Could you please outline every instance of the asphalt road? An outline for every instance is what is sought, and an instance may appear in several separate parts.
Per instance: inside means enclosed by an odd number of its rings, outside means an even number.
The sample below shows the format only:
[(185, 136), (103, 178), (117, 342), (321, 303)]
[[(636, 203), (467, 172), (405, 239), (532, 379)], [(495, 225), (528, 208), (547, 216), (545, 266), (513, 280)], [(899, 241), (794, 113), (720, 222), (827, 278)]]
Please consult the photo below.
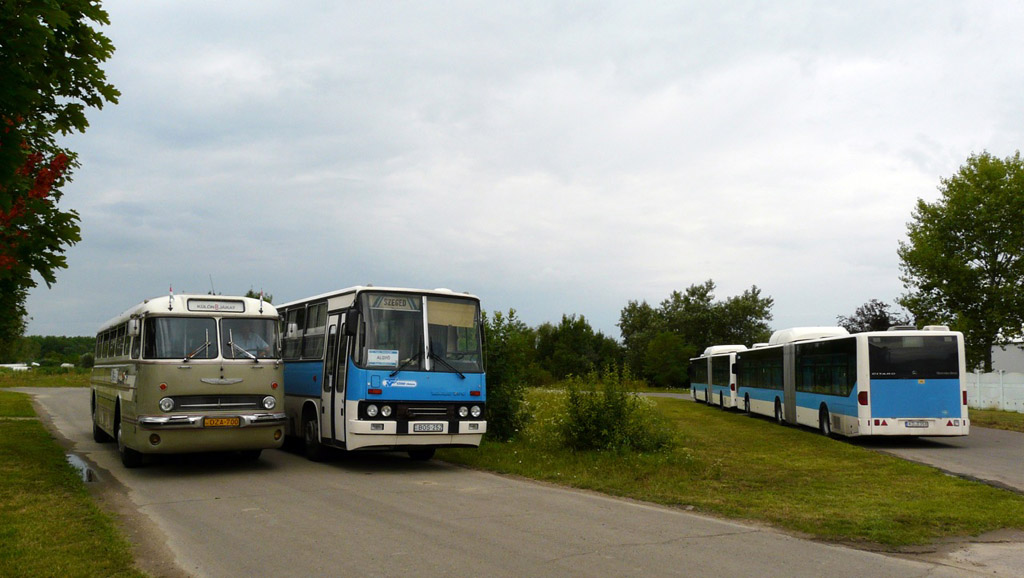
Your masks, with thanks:
[(202, 576), (274, 575), (279, 576), (337, 575), (564, 576), (813, 576), (834, 575), (901, 576), (1017, 575), (1024, 564), (1021, 544), (975, 544), (917, 559), (895, 557), (800, 539), (769, 529), (729, 522), (672, 509), (464, 469), (437, 461), (414, 462), (401, 455), (357, 455), (318, 465), (285, 451), (267, 451), (258, 462), (235, 461), (219, 456), (190, 456), (159, 460), (140, 469), (124, 470), (112, 445), (92, 442), (87, 388), (30, 389), (43, 416), (68, 447), (96, 470), (96, 482), (114, 496), (103, 503), (124, 502), (120, 512), (132, 541), (152, 541), (170, 557), (173, 567), (149, 565), (151, 573)]

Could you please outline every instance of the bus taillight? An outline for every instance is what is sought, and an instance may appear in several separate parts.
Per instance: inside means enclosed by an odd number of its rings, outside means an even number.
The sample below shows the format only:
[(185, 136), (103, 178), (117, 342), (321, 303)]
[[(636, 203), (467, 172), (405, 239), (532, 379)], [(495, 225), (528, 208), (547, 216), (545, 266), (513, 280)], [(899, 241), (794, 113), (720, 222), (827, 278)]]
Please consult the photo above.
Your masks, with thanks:
[(963, 389), (962, 394), (962, 405), (966, 406), (967, 405), (968, 405), (967, 395), (967, 391)]
[(860, 391), (858, 394), (858, 404), (866, 406), (869, 402), (868, 396), (868, 392), (864, 391)]
[(730, 386), (730, 390), (734, 392), (736, 391), (736, 385), (735, 383), (731, 383)]

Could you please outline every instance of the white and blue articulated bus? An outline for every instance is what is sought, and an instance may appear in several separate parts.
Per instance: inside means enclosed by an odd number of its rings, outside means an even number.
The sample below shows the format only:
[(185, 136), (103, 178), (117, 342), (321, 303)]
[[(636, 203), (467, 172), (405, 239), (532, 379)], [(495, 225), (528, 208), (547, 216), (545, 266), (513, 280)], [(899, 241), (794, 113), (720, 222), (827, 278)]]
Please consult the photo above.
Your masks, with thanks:
[(734, 371), (736, 352), (748, 349), (743, 345), (717, 345), (706, 348), (701, 357), (690, 359), (690, 365), (691, 395), (695, 401), (703, 401), (710, 404), (718, 405), (724, 409), (737, 407), (736, 377)]
[(445, 291), (359, 286), (324, 294), (280, 305), (282, 312), (286, 427), (288, 435), (302, 439), (307, 457), (319, 461), (327, 446), (347, 450), (405, 450), (414, 459), (430, 459), (438, 447), (478, 447), (486, 430), (486, 396), (480, 303), (476, 296)]
[(738, 403), (748, 412), (772, 417), (780, 423), (798, 424), (817, 428), (825, 435), (839, 434), (847, 436), (961, 436), (970, 434), (966, 394), (964, 341), (961, 333), (950, 331), (946, 326), (930, 326), (923, 329), (901, 328), (884, 332), (867, 332), (850, 335), (844, 328), (795, 328), (776, 332), (768, 344), (738, 353), (736, 361)]

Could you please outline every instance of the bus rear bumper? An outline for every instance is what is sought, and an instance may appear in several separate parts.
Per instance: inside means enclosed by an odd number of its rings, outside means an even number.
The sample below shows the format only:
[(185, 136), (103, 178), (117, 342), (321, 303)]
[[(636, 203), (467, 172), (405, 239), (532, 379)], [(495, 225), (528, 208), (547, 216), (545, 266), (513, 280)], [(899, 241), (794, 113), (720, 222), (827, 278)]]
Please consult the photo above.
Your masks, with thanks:
[(887, 436), (918, 436), (923, 437), (964, 436), (969, 435), (970, 425), (968, 418), (873, 418), (860, 421), (860, 435)]

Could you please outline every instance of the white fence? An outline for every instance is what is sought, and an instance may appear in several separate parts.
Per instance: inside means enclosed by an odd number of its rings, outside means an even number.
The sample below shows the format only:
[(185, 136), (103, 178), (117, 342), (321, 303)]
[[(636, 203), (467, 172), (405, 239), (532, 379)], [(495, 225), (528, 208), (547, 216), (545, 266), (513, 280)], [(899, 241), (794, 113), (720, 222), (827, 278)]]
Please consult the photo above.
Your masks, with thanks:
[(966, 374), (966, 385), (969, 407), (981, 409), (999, 409), (1024, 413), (1024, 373), (998, 371), (989, 373), (982, 373), (978, 372)]

